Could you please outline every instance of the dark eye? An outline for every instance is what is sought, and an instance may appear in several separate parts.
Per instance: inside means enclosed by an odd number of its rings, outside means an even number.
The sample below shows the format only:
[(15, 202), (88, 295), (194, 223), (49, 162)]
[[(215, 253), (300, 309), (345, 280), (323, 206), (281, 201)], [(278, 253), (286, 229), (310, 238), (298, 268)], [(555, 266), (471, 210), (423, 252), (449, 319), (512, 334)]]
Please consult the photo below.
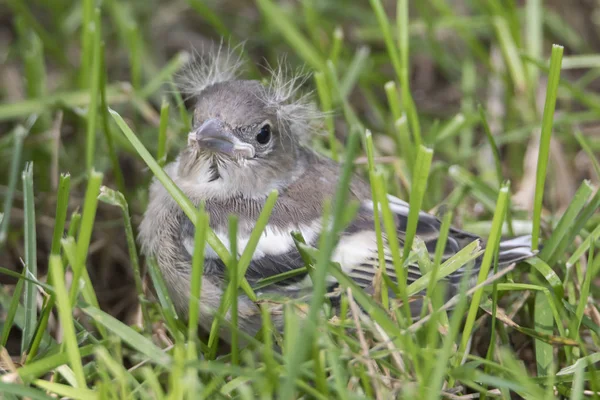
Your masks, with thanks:
[(266, 124), (261, 127), (260, 132), (256, 135), (256, 140), (258, 143), (263, 145), (268, 143), (270, 141), (271, 137), (271, 129), (270, 125)]

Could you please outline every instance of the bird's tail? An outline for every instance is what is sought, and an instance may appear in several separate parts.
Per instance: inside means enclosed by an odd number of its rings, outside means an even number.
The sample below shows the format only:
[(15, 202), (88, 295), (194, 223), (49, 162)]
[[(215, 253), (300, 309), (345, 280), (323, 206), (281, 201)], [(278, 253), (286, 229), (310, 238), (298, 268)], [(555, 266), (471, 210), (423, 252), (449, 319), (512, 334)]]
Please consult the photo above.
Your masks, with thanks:
[(534, 256), (536, 254), (531, 250), (532, 240), (531, 235), (526, 235), (513, 238), (506, 240), (500, 242), (499, 247), (498, 264), (501, 266), (507, 266)]

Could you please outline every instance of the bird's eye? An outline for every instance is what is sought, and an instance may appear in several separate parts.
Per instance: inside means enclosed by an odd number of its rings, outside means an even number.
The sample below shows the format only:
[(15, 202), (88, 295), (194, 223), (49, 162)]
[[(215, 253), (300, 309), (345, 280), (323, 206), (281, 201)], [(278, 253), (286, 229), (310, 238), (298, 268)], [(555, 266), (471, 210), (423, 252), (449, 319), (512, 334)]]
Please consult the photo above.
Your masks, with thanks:
[(264, 124), (261, 128), (259, 132), (256, 137), (256, 140), (258, 143), (263, 145), (268, 143), (270, 141), (271, 137), (271, 128), (269, 124)]

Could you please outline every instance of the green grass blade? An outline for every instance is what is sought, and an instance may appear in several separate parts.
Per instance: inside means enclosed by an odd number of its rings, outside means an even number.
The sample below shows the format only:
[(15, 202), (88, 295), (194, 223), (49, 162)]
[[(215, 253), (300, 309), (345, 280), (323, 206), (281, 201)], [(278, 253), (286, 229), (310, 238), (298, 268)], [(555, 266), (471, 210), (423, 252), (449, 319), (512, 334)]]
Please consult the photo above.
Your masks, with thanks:
[(528, 81), (523, 63), (520, 57), (518, 48), (510, 31), (506, 20), (500, 17), (494, 17), (494, 25), (496, 32), (511, 77), (517, 91), (522, 93), (526, 91)]
[(500, 152), (497, 145), (494, 137), (489, 126), (483, 107), (479, 103), (478, 108), (479, 114), (482, 126), (487, 139), (491, 147), (493, 158), (494, 156), (494, 162), (498, 185), (502, 183), (503, 179), (503, 175), (502, 168)]
[[(65, 352), (58, 352), (28, 363), (17, 370), (18, 375), (24, 382), (28, 382), (52, 371), (65, 364), (69, 363), (69, 353)], [(78, 349), (81, 357), (86, 357), (94, 353), (93, 352), (96, 345), (87, 345)]]
[[(534, 313), (536, 331), (549, 335), (553, 335), (553, 314), (552, 314), (548, 298), (543, 292), (537, 292), (535, 299), (535, 315)], [(536, 363), (538, 376), (543, 376), (548, 375), (554, 362), (554, 351), (552, 345), (540, 340), (536, 340), (535, 343)]]
[[(272, 191), (269, 195), (250, 235), (250, 237), (237, 263), (237, 277), (244, 277), (254, 255), (256, 247), (262, 236), (278, 197), (278, 191)], [(237, 288), (241, 287), (240, 283), (243, 280), (238, 280), (238, 285), (235, 289), (232, 285), (228, 285), (221, 302), (217, 314), (222, 316), (226, 315), (232, 304), (234, 293), (237, 294)], [(215, 318), (211, 325), (208, 345), (211, 350), (211, 360), (216, 353), (218, 341), (217, 342), (220, 323), (220, 318)], [(227, 271), (231, 271), (230, 266)]]
[[(73, 284), (70, 290), (70, 303), (75, 304), (78, 295), (79, 285), (79, 279), (84, 278), (89, 284), (89, 277), (86, 268), (86, 262), (96, 214), (99, 190), (103, 179), (103, 174), (95, 171), (91, 170), (84, 200), (84, 203), (79, 233), (77, 240), (77, 247), (75, 263), (70, 265), (73, 271)], [(93, 291), (92, 286), (86, 285), (83, 288), (84, 296), (90, 296)]]
[(128, 250), (131, 263), (138, 300), (140, 304), (145, 327), (147, 329), (151, 329), (151, 322), (147, 307), (144, 291), (141, 271), (139, 263), (138, 254), (130, 216), (129, 207), (127, 201), (122, 193), (110, 189), (103, 185), (97, 198), (101, 201), (119, 207), (122, 211)]
[[(5, 316), (3, 320), (2, 334), (0, 338), (0, 346), (5, 348), (8, 341), (11, 329), (17, 324), (14, 321), (17, 311), (19, 307), (22, 292), (25, 281), (24, 279), (19, 279), (15, 287), (11, 297), (10, 304), (6, 312)], [(24, 269), (23, 274), (24, 275), (26, 271)]]
[(339, 158), (335, 133), (334, 121), (332, 113), (332, 102), (330, 90), (326, 81), (326, 75), (322, 72), (316, 72), (314, 76), (322, 111), (326, 113), (325, 118), (325, 123), (327, 128), (332, 159), (339, 162)]
[(61, 174), (59, 183), (55, 217), (55, 222), (53, 232), (51, 248), (51, 254), (60, 255), (61, 241), (62, 237), (63, 237), (67, 214), (70, 186), (70, 174)]
[(153, 362), (162, 366), (168, 366), (172, 361), (171, 357), (161, 349), (152, 343), (152, 341), (137, 332), (120, 321), (101, 310), (89, 305), (83, 305), (81, 310), (121, 339), (135, 350), (146, 357)]
[(0, 249), (6, 240), (9, 226), (11, 213), (15, 191), (18, 180), (18, 174), (21, 169), (21, 159), (23, 144), (23, 142), (29, 131), (20, 125), (15, 128), (13, 132), (13, 145), (7, 192), (5, 195), (3, 207), (3, 216), (0, 222)]
[(166, 324), (174, 337), (176, 342), (180, 341), (183, 339), (180, 333), (178, 323), (178, 316), (165, 283), (159, 266), (154, 258), (151, 257), (146, 260), (148, 267), (148, 271), (157, 295), (162, 313), (164, 316)]
[(412, 249), (413, 240), (416, 234), (418, 221), (427, 185), (433, 154), (433, 150), (422, 146), (418, 150), (414, 171), (414, 175), (412, 183), (409, 207), (409, 211), (405, 241), (402, 259), (403, 261), (407, 259), (409, 253)]
[(91, 171), (94, 166), (98, 109), (98, 105), (100, 90), (100, 81), (102, 57), (101, 52), (101, 33), (100, 12), (97, 8), (94, 13), (92, 24), (93, 28), (88, 27), (91, 31), (92, 39), (92, 63), (89, 74), (85, 73), (86, 79), (91, 80), (90, 101), (88, 108), (86, 135), (86, 162), (87, 170)]
[[(22, 175), (23, 183), (24, 200), (25, 216), (24, 221), (25, 243), (25, 275), (30, 278), (37, 278), (37, 253), (36, 230), (35, 203), (33, 188), (33, 163), (27, 163)], [(37, 295), (38, 293), (36, 285), (29, 281), (24, 284), (24, 305), (26, 313), (25, 318), (25, 323), (22, 330), (21, 352), (25, 353), (30, 345), (35, 333), (35, 329), (37, 318)]]
[[(140, 98), (144, 99), (155, 93), (164, 83), (169, 81), (190, 59), (190, 55), (185, 52), (180, 52), (174, 56), (174, 58), (160, 71), (140, 90), (139, 95)], [(111, 110), (114, 118), (115, 113)]]
[(325, 71), (325, 62), (320, 54), (296, 27), (296, 26), (290, 19), (281, 9), (279, 5), (271, 0), (257, 0), (257, 4), (259, 9), (264, 16), (266, 20), (270, 21), (271, 25), (281, 33), (283, 37), (294, 49), (299, 56), (308, 64), (317, 71)]
[(563, 51), (563, 47), (553, 44), (550, 66), (543, 117), (536, 177), (536, 185), (533, 216), (532, 245), (532, 250), (537, 250), (540, 234), (542, 206), (549, 153), (552, 128), (558, 88)]
[(551, 237), (547, 240), (539, 256), (543, 260), (553, 265), (556, 257), (561, 255), (556, 253), (560, 243), (567, 234), (578, 214), (583, 208), (593, 192), (593, 189), (588, 181), (584, 181), (579, 188), (569, 206), (559, 221), (557, 225), (553, 230)]
[(70, 398), (84, 400), (97, 398), (97, 394), (95, 391), (85, 388), (74, 388), (70, 386), (63, 384), (39, 379), (31, 382), (36, 386), (42, 389), (53, 394)]
[(0, 392), (6, 395), (13, 394), (11, 395), (20, 396), (15, 398), (27, 398), (35, 400), (53, 400), (54, 397), (49, 396), (43, 392), (34, 388), (25, 386), (21, 384), (17, 383), (7, 383), (0, 381)]
[[(377, 186), (379, 183), (376, 173), (375, 167), (373, 145), (371, 132), (367, 130), (365, 134), (365, 144), (368, 161), (369, 177), (371, 184), (371, 193), (374, 209), (379, 209), (380, 202), (379, 200)], [(378, 264), (382, 274), (386, 274), (385, 258), (381, 221), (380, 222), (381, 214), (377, 212), (373, 213), (374, 227), (376, 236), (378, 257)], [(381, 290), (383, 306), (387, 309), (389, 305), (387, 290)], [(375, 288), (375, 293), (379, 288)]]
[(332, 227), (323, 234), (320, 256), (315, 267), (313, 286), (313, 295), (310, 302), (308, 315), (302, 324), (301, 334), (296, 343), (294, 352), (286, 359), (287, 375), (279, 391), (279, 397), (285, 399), (293, 397), (295, 390), (296, 380), (298, 376), (300, 363), (304, 361), (315, 331), (315, 326), (324, 297), (326, 289), (326, 278), (329, 260), (333, 252), (338, 232), (341, 227), (341, 218), (345, 210), (347, 192), (352, 174), (352, 169), (360, 139), (360, 133), (355, 130), (351, 135), (348, 142), (345, 160), (334, 199)]
[(188, 360), (192, 360), (198, 357), (195, 345), (197, 338), (199, 319), (199, 311), (201, 294), (202, 282), (204, 270), (204, 257), (206, 242), (206, 232), (208, 228), (208, 215), (201, 209), (197, 214), (196, 229), (194, 239), (194, 253), (192, 257), (192, 270), (190, 286), (189, 312), (188, 319)]
[(121, 168), (113, 139), (113, 135), (109, 121), (107, 93), (107, 75), (105, 43), (101, 41), (100, 48), (101, 63), (100, 66), (100, 113), (102, 125), (102, 129), (104, 132), (104, 136), (108, 150), (113, 172), (118, 190), (122, 193), (127, 193), (122, 169)]
[(576, 138), (581, 147), (585, 152), (592, 163), (595, 173), (600, 180), (600, 164), (598, 160), (590, 146), (588, 141), (579, 130), (575, 134), (575, 138)]
[[(493, 220), (491, 232), (487, 242), (488, 244), (485, 250), (478, 277), (477, 283), (483, 282), (487, 277), (490, 271), (492, 260), (496, 252), (501, 235), (502, 225), (505, 218), (506, 211), (509, 193), (509, 185), (505, 184), (500, 188), (496, 209)], [(483, 287), (474, 293), (467, 316), (459, 350), (462, 354), (466, 348), (473, 329), (473, 327), (477, 313), (483, 294)]]
[(164, 97), (161, 105), (160, 116), (159, 132), (158, 139), (157, 154), (156, 158), (160, 166), (162, 167), (166, 164), (167, 150), (167, 132), (169, 117), (169, 104)]
[(64, 280), (65, 278), (63, 267), (60, 257), (56, 255), (50, 255), (50, 271), (55, 288), (56, 294), (56, 302), (63, 333), (63, 338), (70, 365), (75, 375), (76, 381), (79, 388), (86, 388), (86, 380), (83, 368), (81, 356), (79, 349), (73, 321), (72, 311), (72, 307)]
[(232, 256), (230, 267), (229, 285), (232, 287), (231, 291), (231, 323), (232, 327), (231, 332), (231, 361), (233, 365), (239, 365), (239, 353), (238, 322), (238, 270), (237, 261), (238, 249), (237, 245), (238, 219), (237, 215), (229, 215), (229, 230), (230, 252)]

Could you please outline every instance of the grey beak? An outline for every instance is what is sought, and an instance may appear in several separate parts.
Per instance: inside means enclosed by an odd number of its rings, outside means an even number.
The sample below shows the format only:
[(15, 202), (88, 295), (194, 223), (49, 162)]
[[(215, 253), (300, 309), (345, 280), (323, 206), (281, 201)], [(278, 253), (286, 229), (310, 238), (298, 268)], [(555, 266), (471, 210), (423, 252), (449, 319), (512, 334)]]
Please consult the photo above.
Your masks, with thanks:
[(194, 138), (200, 147), (215, 152), (231, 156), (241, 155), (247, 158), (253, 158), (255, 154), (255, 150), (253, 146), (240, 140), (227, 128), (223, 122), (216, 118), (212, 118), (207, 120), (194, 132), (190, 136)]
[(217, 152), (233, 156), (235, 147), (234, 144), (235, 138), (232, 133), (227, 130), (222, 122), (217, 119), (208, 119), (195, 131), (196, 140), (201, 147)]

